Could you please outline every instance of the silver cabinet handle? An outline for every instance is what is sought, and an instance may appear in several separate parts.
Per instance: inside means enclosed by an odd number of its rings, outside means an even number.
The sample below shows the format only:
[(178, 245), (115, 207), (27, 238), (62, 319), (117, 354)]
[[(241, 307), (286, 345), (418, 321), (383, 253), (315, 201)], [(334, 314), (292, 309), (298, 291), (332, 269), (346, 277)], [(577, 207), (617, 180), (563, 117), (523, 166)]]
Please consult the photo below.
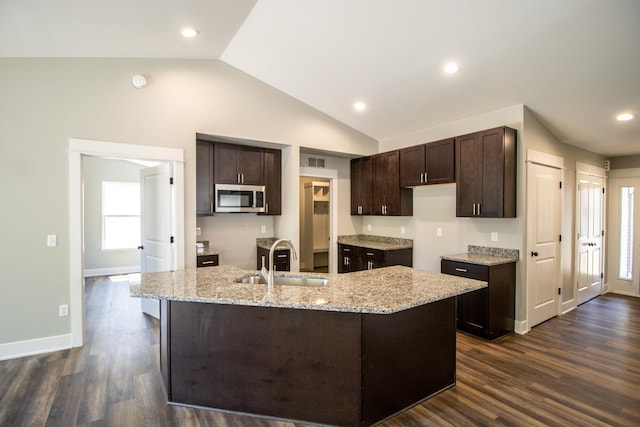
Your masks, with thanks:
[(375, 253), (371, 253), (367, 252), (366, 255), (369, 256), (373, 256), (374, 254)]
[(426, 171), (424, 174), (424, 182), (422, 183), (427, 184), (428, 182), (428, 175)]
[(214, 261), (203, 261), (201, 264), (205, 265), (206, 263), (206, 265), (210, 264), (214, 264)]
[(280, 254), (282, 255), (277, 255), (278, 258), (285, 258), (288, 256), (285, 254)]
[(473, 211), (472, 215), (475, 216), (476, 214), (476, 203), (473, 203)]
[(481, 214), (481, 205), (480, 203), (476, 204), (478, 205), (477, 210), (477, 215), (480, 216)]
[(420, 183), (424, 183), (424, 173), (420, 173)]
[(465, 272), (465, 274), (468, 270), (467, 269), (459, 268), (455, 268), (455, 271), (461, 272)]
[(210, 213), (213, 213), (214, 212), (213, 203), (212, 201), (210, 204)]

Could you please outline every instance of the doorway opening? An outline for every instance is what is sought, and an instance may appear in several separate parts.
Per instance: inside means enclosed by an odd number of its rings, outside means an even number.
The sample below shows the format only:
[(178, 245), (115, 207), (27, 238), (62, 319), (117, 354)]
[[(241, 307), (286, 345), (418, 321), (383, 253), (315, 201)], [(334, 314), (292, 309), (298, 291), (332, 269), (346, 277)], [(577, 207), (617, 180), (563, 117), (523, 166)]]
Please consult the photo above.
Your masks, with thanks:
[(330, 222), (330, 180), (312, 177), (300, 177), (300, 245), (299, 270), (305, 272), (318, 272), (329, 273)]
[(84, 341), (84, 244), (85, 240), (84, 235), (83, 166), (83, 157), (87, 156), (103, 158), (134, 159), (172, 163), (174, 172), (175, 192), (173, 203), (175, 231), (175, 268), (180, 269), (184, 267), (184, 157), (183, 150), (170, 148), (113, 143), (98, 141), (69, 139), (69, 236), (70, 254), (69, 258), (70, 290), (71, 347), (77, 347), (82, 346)]

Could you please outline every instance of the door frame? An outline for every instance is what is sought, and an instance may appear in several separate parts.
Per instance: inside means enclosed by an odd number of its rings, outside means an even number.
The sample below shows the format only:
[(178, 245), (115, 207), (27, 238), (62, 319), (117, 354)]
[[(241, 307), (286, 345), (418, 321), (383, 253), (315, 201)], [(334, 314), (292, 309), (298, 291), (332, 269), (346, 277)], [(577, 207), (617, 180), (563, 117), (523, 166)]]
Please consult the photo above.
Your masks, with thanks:
[[(530, 196), (527, 191), (526, 200), (526, 206), (525, 210), (526, 214), (525, 226), (526, 234), (526, 240), (524, 245), (526, 252), (522, 259), (525, 261), (525, 270), (524, 274), (526, 286), (525, 304), (526, 316), (526, 325), (520, 325), (516, 324), (516, 332), (520, 333), (524, 333), (531, 330), (530, 317), (530, 294), (533, 284), (529, 282), (530, 257), (526, 255), (530, 252), (529, 242), (534, 239), (529, 235), (532, 231), (529, 225), (529, 208), (531, 201)], [(565, 169), (564, 164), (564, 158), (532, 149), (528, 149), (526, 162), (527, 166), (527, 181), (529, 178), (529, 164), (535, 164), (560, 170), (560, 181), (564, 182), (564, 173)], [(561, 234), (566, 235), (565, 225), (563, 220), (564, 206), (564, 187), (561, 191), (559, 211)], [(558, 283), (561, 288), (563, 287), (562, 274), (562, 262), (563, 242), (559, 242), (558, 256)], [(562, 311), (562, 294), (558, 300), (557, 315), (560, 315)]]
[[(337, 252), (338, 216), (338, 208), (337, 204), (338, 196), (338, 171), (334, 169), (324, 169), (308, 167), (300, 167), (299, 177), (321, 178), (328, 179), (330, 184), (329, 191), (330, 217), (330, 233), (329, 252), (328, 256), (329, 260), (329, 273), (337, 273)], [(299, 179), (298, 186), (299, 188)]]
[(84, 271), (83, 244), (84, 240), (83, 219), (83, 195), (82, 156), (88, 156), (173, 162), (175, 189), (174, 219), (176, 226), (176, 269), (184, 269), (184, 150), (173, 148), (149, 146), (70, 138), (68, 142), (69, 153), (69, 284), (71, 340), (72, 347), (81, 347), (84, 342)]

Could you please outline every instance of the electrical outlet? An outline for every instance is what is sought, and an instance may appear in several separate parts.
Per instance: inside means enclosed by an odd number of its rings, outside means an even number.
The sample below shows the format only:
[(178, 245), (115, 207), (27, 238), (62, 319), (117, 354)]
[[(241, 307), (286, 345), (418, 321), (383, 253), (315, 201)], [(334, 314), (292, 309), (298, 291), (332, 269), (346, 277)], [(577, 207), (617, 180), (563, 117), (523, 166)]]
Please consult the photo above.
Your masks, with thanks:
[(64, 317), (69, 315), (69, 309), (67, 304), (61, 304), (63, 305), (59, 305), (59, 315), (60, 317)]
[(496, 232), (491, 232), (491, 241), (497, 242), (498, 240), (498, 233)]
[(196, 227), (196, 236), (200, 236), (201, 234), (201, 229), (200, 227)]
[(370, 231), (371, 231), (372, 227), (371, 228), (371, 224), (368, 224), (367, 226), (367, 230)]
[(405, 234), (406, 233), (406, 229), (405, 226), (401, 226), (400, 228), (400, 232), (401, 234)]
[(47, 238), (47, 246), (49, 247), (53, 247), (57, 246), (57, 236), (55, 235), (48, 235)]
[(262, 225), (264, 226), (261, 226), (261, 233), (264, 234), (266, 233), (266, 226)]
[(436, 236), (438, 237), (442, 237), (443, 235), (443, 231), (441, 227), (437, 227), (436, 232)]

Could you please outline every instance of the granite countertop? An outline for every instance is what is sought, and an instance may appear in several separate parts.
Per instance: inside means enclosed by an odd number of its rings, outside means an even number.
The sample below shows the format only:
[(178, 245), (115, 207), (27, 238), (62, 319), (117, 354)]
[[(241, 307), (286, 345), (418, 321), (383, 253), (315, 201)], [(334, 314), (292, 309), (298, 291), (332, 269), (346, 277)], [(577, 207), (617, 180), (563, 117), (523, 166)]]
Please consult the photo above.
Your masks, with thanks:
[(196, 254), (197, 256), (218, 255), (220, 254), (220, 250), (213, 248), (209, 246), (209, 241), (199, 241), (196, 243), (200, 243), (204, 246), (202, 248), (196, 247)]
[(413, 240), (409, 239), (396, 238), (370, 235), (348, 235), (346, 236), (338, 236), (338, 243), (374, 249), (385, 250), (391, 250), (413, 248)]
[(519, 261), (519, 250), (498, 248), (468, 245), (468, 252), (457, 254), (440, 256), (441, 258), (446, 260), (462, 262), (480, 265), (489, 266), (497, 265), (515, 262)]
[[(269, 250), (271, 249), (271, 247), (275, 241), (279, 240), (281, 238), (275, 237), (271, 237), (269, 238), (256, 238), (256, 245), (257, 247)], [(278, 249), (290, 249), (290, 247), (285, 243), (281, 243), (275, 248)]]
[(257, 274), (256, 270), (246, 270), (227, 265), (200, 269), (193, 268), (171, 272), (142, 273), (139, 283), (132, 283), (130, 289), (131, 296), (155, 298), (179, 301), (318, 310), (386, 314), (400, 311), (486, 287), (486, 282), (399, 266), (388, 267), (345, 274), (331, 274), (321, 275), (310, 273), (281, 274), (292, 276), (328, 277), (329, 282), (322, 287), (282, 286), (276, 284), (270, 292), (265, 284), (242, 284), (235, 281), (246, 276)]

